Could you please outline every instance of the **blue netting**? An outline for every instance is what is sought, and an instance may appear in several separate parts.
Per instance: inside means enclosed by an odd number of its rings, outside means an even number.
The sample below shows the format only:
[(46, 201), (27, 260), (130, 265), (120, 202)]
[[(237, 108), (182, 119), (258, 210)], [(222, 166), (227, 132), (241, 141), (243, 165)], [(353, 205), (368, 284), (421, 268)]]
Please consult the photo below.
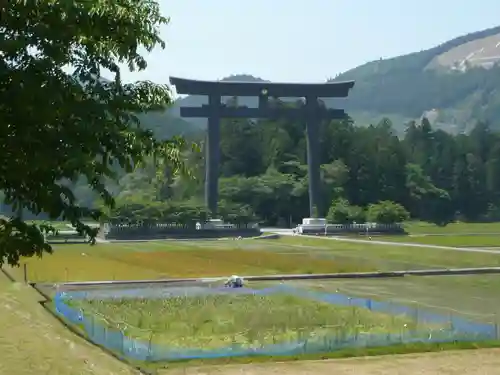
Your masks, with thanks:
[(58, 293), (54, 299), (56, 311), (70, 322), (83, 328), (91, 341), (134, 360), (149, 361), (169, 361), (176, 360), (261, 355), (274, 356), (329, 352), (347, 348), (386, 346), (396, 344), (426, 342), (477, 341), (497, 339), (497, 325), (471, 321), (459, 316), (451, 315), (444, 315), (411, 307), (364, 298), (355, 298), (337, 293), (326, 293), (307, 290), (284, 285), (280, 286), (256, 290), (247, 288), (186, 288), (144, 289), (116, 290), (107, 294), (107, 298), (165, 298), (179, 296), (226, 294), (249, 294), (266, 295), (282, 293), (338, 305), (359, 307), (388, 314), (413, 316), (417, 323), (435, 323), (449, 327), (448, 329), (417, 331), (404, 331), (400, 333), (380, 334), (361, 333), (350, 336), (333, 332), (329, 335), (276, 344), (263, 345), (257, 348), (250, 348), (237, 345), (216, 349), (176, 349), (129, 337), (122, 331), (104, 326), (92, 317), (85, 316), (84, 312), (66, 304), (66, 299), (101, 299), (105, 296), (99, 291), (86, 292)]

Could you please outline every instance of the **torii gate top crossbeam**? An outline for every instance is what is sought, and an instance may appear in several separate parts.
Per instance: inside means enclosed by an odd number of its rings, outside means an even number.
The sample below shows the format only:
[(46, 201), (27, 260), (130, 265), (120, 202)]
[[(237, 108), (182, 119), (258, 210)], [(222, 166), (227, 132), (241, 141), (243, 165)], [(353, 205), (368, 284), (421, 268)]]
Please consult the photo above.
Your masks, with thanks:
[(253, 82), (221, 81), (203, 81), (174, 77), (170, 77), (170, 83), (175, 86), (178, 94), (203, 95), (236, 96), (257, 96), (264, 95), (272, 97), (305, 97), (309, 96), (325, 98), (334, 97), (340, 98), (348, 96), (349, 91), (354, 85), (354, 81), (318, 83), (287, 83)]

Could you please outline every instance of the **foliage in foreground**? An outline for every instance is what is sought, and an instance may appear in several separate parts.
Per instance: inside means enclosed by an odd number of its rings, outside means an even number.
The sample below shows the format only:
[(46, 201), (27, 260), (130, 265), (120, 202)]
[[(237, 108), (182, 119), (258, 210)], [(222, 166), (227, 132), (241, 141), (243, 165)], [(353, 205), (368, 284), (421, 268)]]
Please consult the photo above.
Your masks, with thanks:
[[(1, 7), (0, 76), (0, 157), (0, 189), (4, 194), (5, 201), (21, 212), (22, 207), (35, 213), (46, 212), (51, 219), (61, 218), (72, 223), (80, 233), (95, 237), (97, 231), (83, 224), (82, 218), (100, 219), (102, 212), (77, 203), (72, 188), (77, 181), (83, 179), (108, 207), (113, 207), (114, 201), (105, 184), (107, 180), (113, 180), (119, 170), (131, 171), (149, 155), (153, 156), (174, 174), (184, 167), (179, 150), (185, 145), (181, 139), (159, 142), (150, 131), (141, 127), (137, 116), (147, 111), (164, 110), (172, 99), (167, 86), (144, 82), (125, 84), (122, 80), (120, 66), (125, 65), (130, 71), (146, 69), (146, 60), (139, 54), (140, 49), (150, 51), (157, 46), (165, 47), (159, 36), (159, 27), (169, 22), (160, 13), (159, 6), (155, 1), (138, 0), (61, 2), (52, 0), (34, 2), (10, 1), (8, 6)], [(39, 229), (23, 222), (21, 218), (10, 220), (3, 218), (0, 222), (0, 265), (5, 261), (15, 265), (21, 256), (40, 255), (51, 250)], [(111, 81), (100, 78), (104, 69), (112, 74)]]

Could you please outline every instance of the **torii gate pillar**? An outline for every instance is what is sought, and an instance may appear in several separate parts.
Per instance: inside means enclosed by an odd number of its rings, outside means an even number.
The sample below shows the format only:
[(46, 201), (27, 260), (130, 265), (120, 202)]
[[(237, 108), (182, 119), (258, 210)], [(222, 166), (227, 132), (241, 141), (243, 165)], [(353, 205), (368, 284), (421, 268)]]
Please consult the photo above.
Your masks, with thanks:
[[(327, 109), (319, 105), (318, 98), (347, 97), (350, 89), (354, 86), (354, 81), (342, 82), (329, 82), (321, 84), (273, 83), (267, 82), (201, 81), (170, 77), (171, 84), (175, 86), (178, 94), (205, 95), (209, 97), (209, 103), (200, 107), (181, 107), (180, 111), (182, 117), (208, 118), (208, 125), (206, 143), (206, 158), (205, 203), (213, 216), (217, 214), (219, 166), (220, 158), (220, 118), (268, 118), (285, 117), (306, 121), (307, 152), (309, 181), (309, 205), (310, 217), (314, 217), (321, 211), (322, 203), (321, 198), (319, 136), (319, 126), (322, 121), (345, 118), (346, 114), (341, 109)], [(240, 107), (229, 107), (221, 103), (222, 96), (236, 97), (241, 96), (248, 96), (259, 97), (259, 108)], [(268, 101), (268, 97), (305, 97), (306, 101), (304, 106), (297, 108), (270, 108)]]

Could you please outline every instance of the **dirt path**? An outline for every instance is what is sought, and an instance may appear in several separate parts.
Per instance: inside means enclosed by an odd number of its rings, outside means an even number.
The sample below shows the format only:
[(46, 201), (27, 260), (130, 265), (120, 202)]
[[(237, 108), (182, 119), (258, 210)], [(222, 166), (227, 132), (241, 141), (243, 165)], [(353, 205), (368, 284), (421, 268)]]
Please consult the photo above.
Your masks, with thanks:
[(160, 375), (305, 375), (414, 375), (500, 375), (500, 349), (483, 349), (479, 350), (451, 351), (447, 352), (358, 358), (336, 360), (291, 362), (271, 364), (215, 366), (183, 369), (165, 370)]

